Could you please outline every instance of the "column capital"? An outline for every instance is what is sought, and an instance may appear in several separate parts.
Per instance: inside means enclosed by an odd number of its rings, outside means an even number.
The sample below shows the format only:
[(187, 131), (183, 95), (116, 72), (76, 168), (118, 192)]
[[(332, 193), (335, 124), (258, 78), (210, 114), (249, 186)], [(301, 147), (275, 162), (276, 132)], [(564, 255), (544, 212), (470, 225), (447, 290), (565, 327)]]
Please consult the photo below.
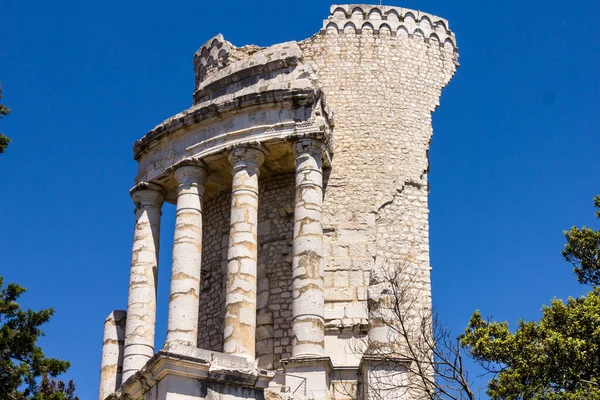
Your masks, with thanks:
[(309, 153), (315, 155), (319, 154), (322, 160), (327, 150), (327, 146), (325, 142), (321, 139), (312, 137), (302, 137), (296, 139), (292, 141), (292, 146), (297, 155), (304, 153)]
[(208, 171), (204, 163), (198, 162), (185, 162), (187, 163), (182, 163), (177, 166), (174, 171), (174, 176), (178, 184), (203, 184), (208, 174)]
[(260, 168), (266, 157), (266, 151), (261, 145), (240, 145), (235, 147), (234, 147), (229, 151), (228, 158), (234, 169), (246, 166), (246, 168)]
[(145, 208), (150, 207), (161, 208), (162, 204), (164, 200), (164, 193), (163, 188), (159, 185), (153, 183), (147, 182), (141, 182), (133, 187), (130, 191), (130, 194), (134, 203), (135, 203), (137, 209)]

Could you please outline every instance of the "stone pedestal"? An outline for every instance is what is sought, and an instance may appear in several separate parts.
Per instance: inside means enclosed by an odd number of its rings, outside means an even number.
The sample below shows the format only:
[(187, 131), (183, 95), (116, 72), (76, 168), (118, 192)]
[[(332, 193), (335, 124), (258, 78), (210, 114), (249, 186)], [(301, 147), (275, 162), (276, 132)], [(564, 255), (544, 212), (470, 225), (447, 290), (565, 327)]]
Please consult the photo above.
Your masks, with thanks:
[[(409, 385), (408, 368), (410, 361), (400, 358), (394, 359), (375, 356), (364, 355), (361, 360), (359, 371), (360, 376), (359, 383), (360, 392), (359, 397), (364, 399), (381, 398), (399, 400), (407, 400), (411, 399), (411, 391), (415, 392), (415, 385)], [(426, 398), (423, 396), (418, 396), (415, 398)]]
[(110, 399), (177, 400), (264, 400), (264, 391), (273, 377), (274, 373), (259, 370), (245, 358), (180, 345), (172, 344), (168, 350), (159, 351), (131, 381), (125, 383), (118, 392)]
[(305, 398), (316, 400), (328, 400), (330, 397), (331, 377), (333, 370), (333, 366), (329, 357), (304, 357), (300, 358), (294, 358), (282, 360), (282, 364), (285, 372), (285, 385), (291, 395), (300, 399)]
[(155, 323), (156, 315), (156, 299), (161, 208), (164, 198), (162, 187), (151, 183), (144, 183), (138, 185), (130, 192), (136, 207), (136, 222), (135, 226), (129, 287), (122, 380), (125, 381), (143, 366), (154, 354)]
[(261, 149), (249, 146), (235, 147), (229, 154), (229, 160), (233, 166), (232, 201), (231, 210), (229, 247), (227, 255), (227, 276), (224, 333), (224, 353), (245, 357), (251, 362), (255, 362), (256, 303), (257, 281), (257, 253), (258, 187), (259, 169), (265, 157), (264, 153)]
[(204, 187), (207, 171), (202, 165), (186, 165), (178, 166), (174, 174), (178, 184), (177, 193), (177, 204), (175, 228), (173, 251), (173, 259), (170, 290), (166, 347), (176, 344), (182, 344), (195, 347), (197, 344), (198, 318), (200, 287), (202, 240), (202, 207)]

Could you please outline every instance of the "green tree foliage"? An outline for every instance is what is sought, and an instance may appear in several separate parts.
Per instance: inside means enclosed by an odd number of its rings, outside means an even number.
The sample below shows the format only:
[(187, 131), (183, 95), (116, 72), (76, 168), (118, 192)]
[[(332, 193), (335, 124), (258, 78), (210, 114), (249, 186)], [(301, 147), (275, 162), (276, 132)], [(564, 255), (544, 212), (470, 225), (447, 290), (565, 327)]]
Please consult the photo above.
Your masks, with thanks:
[[(465, 331), (460, 337), (460, 343), (479, 364), (494, 377), (489, 381), (487, 392), (492, 399), (524, 400), (528, 399), (573, 400), (578, 399), (600, 400), (600, 288), (596, 287), (600, 281), (599, 255), (600, 251), (600, 233), (587, 228), (573, 228), (565, 234), (568, 241), (562, 255), (575, 266), (578, 282), (595, 286), (593, 290), (580, 298), (569, 298), (566, 303), (555, 298), (549, 306), (543, 306), (541, 319), (537, 322), (519, 321), (516, 331), (511, 332), (506, 322), (492, 322), (483, 318), (478, 311), (473, 314)], [(596, 208), (600, 208), (600, 195), (594, 198)], [(600, 211), (595, 214), (600, 218)]]
[[(564, 232), (567, 242), (562, 253), (566, 260), (574, 265), (574, 270), (580, 283), (596, 286), (600, 286), (600, 231), (584, 227), (581, 228), (573, 227), (568, 231)], [(599, 211), (596, 211), (597, 218), (600, 218), (600, 195), (594, 198), (594, 205)]]
[(585, 296), (578, 298), (569, 298), (566, 304), (555, 298), (549, 306), (543, 306), (543, 315), (539, 322), (519, 321), (515, 334), (510, 331), (506, 322), (492, 322), (483, 319), (479, 312), (474, 313), (465, 332), (461, 337), (461, 345), (465, 347), (474, 359), (495, 376), (490, 380), (487, 393), (494, 399), (600, 399), (600, 290), (596, 288)]
[(80, 400), (75, 394), (75, 386), (72, 380), (66, 384), (62, 381), (49, 378), (48, 375), (44, 375), (38, 387), (38, 393), (33, 398), (33, 400)]
[(26, 289), (16, 284), (12, 283), (4, 287), (3, 277), (0, 277), (0, 394), (7, 396), (2, 398), (21, 400), (77, 400), (74, 396), (74, 386), (71, 381), (67, 386), (61, 381), (55, 379), (58, 375), (66, 372), (70, 365), (69, 362), (46, 357), (41, 348), (37, 344), (38, 339), (45, 334), (39, 328), (50, 319), (53, 314), (53, 308), (36, 311), (30, 309), (22, 310), (17, 300)]
[[(8, 145), (11, 141), (11, 139), (1, 133), (0, 134), (0, 153), (4, 153), (5, 150)], [(0, 119), (4, 116), (8, 115), (10, 113), (10, 109), (6, 106), (2, 104), (0, 104)], [(1, 101), (3, 97), (2, 92), (2, 88), (0, 85), (0, 99)]]

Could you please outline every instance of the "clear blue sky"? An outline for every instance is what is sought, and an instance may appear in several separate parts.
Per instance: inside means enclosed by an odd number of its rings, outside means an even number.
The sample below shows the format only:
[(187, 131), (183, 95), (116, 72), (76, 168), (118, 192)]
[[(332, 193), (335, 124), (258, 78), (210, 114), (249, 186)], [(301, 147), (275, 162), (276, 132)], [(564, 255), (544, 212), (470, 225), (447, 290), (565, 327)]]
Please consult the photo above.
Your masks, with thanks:
[[(253, 44), (266, 45), (289, 40), (301, 40), (318, 31), (331, 3), (322, 0), (205, 2), (63, 1), (59, 2), (0, 0), (0, 79), (11, 115), (0, 121), (0, 130), (14, 139), (6, 154), (0, 156), (0, 274), (29, 288), (22, 304), (36, 308), (53, 306), (57, 310), (41, 343), (48, 354), (73, 361), (68, 377), (75, 378), (82, 400), (96, 398), (104, 317), (113, 309), (125, 309), (134, 217), (129, 193), (137, 169), (131, 150), (134, 141), (164, 119), (190, 106), (193, 87), (192, 57), (197, 48), (219, 31), (235, 45)], [(461, 67), (442, 95), (441, 106), (433, 115), (434, 135), (431, 150), (431, 252), (434, 300), (444, 320), (459, 334), (475, 308), (499, 321), (538, 318), (541, 306), (555, 296), (582, 295), (587, 288), (579, 286), (560, 254), (563, 243), (562, 230), (574, 225), (595, 225), (591, 197), (599, 193), (600, 107), (600, 36), (598, 32), (599, 1), (591, 0), (573, 2), (517, 0), (499, 2), (432, 0), (408, 0), (383, 4), (419, 9), (448, 19), (458, 41)], [(173, 206), (165, 206), (163, 222), (157, 343), (163, 343), (173, 222)]]

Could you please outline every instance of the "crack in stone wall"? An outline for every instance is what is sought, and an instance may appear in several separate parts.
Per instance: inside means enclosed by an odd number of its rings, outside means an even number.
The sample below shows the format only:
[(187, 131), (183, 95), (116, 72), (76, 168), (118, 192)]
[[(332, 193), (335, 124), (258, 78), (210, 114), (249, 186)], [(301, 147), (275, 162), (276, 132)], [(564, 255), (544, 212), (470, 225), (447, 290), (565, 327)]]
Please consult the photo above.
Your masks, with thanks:
[[(439, 104), (438, 100), (442, 89), (453, 75), (457, 65), (454, 46), (416, 36), (376, 34), (370, 31), (354, 32), (340, 32), (336, 31), (314, 36), (300, 43), (305, 62), (314, 64), (318, 74), (318, 81), (335, 113), (334, 154), (325, 192), (324, 213), (326, 324), (330, 333), (367, 328), (367, 300), (372, 271), (387, 265), (409, 261), (419, 277), (417, 285), (423, 306), (430, 306), (428, 215), (427, 197), (428, 193), (427, 173), (429, 168), (428, 149), (432, 134), (431, 114)], [(347, 362), (335, 355), (344, 349), (341, 344), (325, 349), (335, 363)]]

